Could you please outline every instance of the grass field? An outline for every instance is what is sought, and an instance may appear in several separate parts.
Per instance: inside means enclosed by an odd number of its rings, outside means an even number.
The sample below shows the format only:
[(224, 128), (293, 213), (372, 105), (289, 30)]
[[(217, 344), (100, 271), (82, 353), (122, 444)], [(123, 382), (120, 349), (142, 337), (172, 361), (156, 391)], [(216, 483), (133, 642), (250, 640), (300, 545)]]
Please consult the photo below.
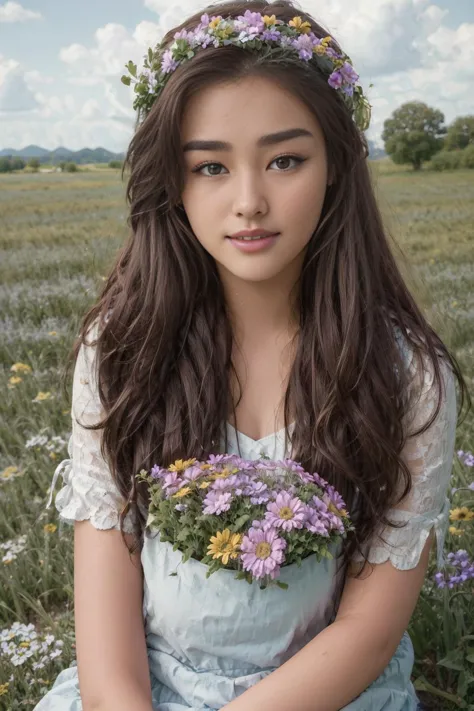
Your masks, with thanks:
[[(72, 528), (59, 523), (54, 507), (45, 510), (48, 488), (56, 465), (68, 455), (65, 446), (70, 429), (70, 398), (59, 389), (59, 376), (85, 308), (92, 302), (115, 253), (125, 238), (127, 210), (119, 171), (105, 170), (64, 174), (0, 174), (0, 386), (3, 393), (0, 408), (0, 709), (31, 709), (52, 684), (58, 672), (74, 660)], [(388, 227), (409, 258), (410, 270), (403, 270), (430, 319), (459, 360), (472, 393), (474, 374), (474, 170), (445, 173), (407, 171), (386, 162), (372, 163), (377, 192)], [(448, 710), (462, 708), (474, 710), (474, 600), (472, 579), (439, 590), (433, 578), (436, 571), (434, 556), (410, 629), (417, 659), (413, 679), (428, 708)], [(474, 451), (473, 412), (458, 429), (452, 484), (452, 508), (474, 507), (472, 459), (461, 454)], [(459, 530), (448, 535), (448, 551), (467, 550), (471, 561), (474, 553), (474, 520), (452, 523)]]

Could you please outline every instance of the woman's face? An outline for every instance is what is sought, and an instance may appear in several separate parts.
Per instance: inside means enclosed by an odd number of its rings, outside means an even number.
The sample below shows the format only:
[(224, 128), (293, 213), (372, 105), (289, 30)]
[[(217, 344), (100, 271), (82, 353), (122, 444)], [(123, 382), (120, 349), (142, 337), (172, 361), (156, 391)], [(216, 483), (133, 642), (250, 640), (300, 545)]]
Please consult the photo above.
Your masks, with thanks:
[[(324, 138), (319, 123), (302, 102), (271, 80), (259, 77), (250, 77), (238, 81), (212, 86), (198, 93), (188, 104), (182, 126), (182, 141), (185, 165), (185, 179), (182, 200), (190, 224), (199, 242), (215, 260), (221, 276), (227, 272), (245, 281), (257, 282), (271, 279), (288, 270), (301, 270), (307, 245), (319, 222), (328, 180), (328, 169)], [(246, 229), (263, 229), (278, 234), (269, 244), (242, 242), (229, 239), (231, 235)], [(250, 244), (260, 247), (255, 251), (243, 251)], [(273, 135), (291, 131), (300, 135)], [(204, 145), (216, 141), (223, 145)]]

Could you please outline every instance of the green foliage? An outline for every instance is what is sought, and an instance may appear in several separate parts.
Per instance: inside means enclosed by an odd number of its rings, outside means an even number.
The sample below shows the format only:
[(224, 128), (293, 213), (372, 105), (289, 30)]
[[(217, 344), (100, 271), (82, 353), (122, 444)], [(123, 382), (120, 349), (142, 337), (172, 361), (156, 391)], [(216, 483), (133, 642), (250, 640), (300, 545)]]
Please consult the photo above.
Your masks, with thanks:
[(474, 169), (474, 143), (469, 145), (462, 151), (461, 156), (461, 164), (463, 168), (468, 169)]
[(424, 161), (429, 161), (443, 146), (443, 136), (446, 132), (444, 125), (444, 115), (439, 110), (431, 108), (423, 102), (407, 102), (394, 112), (391, 117), (384, 122), (384, 128), (382, 138), (385, 144), (385, 150), (395, 164), (411, 164), (414, 170), (420, 170)]
[(109, 168), (117, 169), (121, 169), (123, 164), (123, 162), (118, 160), (113, 160), (108, 163)]
[(442, 150), (433, 157), (428, 165), (429, 169), (437, 171), (454, 170), (462, 167), (462, 153), (464, 152), (459, 150), (453, 151)]
[(454, 122), (448, 127), (444, 146), (446, 150), (464, 149), (470, 145), (474, 145), (474, 115), (468, 115), (456, 118)]
[(27, 163), (28, 167), (32, 169), (34, 172), (38, 171), (41, 164), (39, 159), (37, 158), (30, 158)]
[(78, 171), (78, 167), (76, 163), (71, 161), (70, 162), (66, 162), (64, 170), (67, 172), (73, 173)]

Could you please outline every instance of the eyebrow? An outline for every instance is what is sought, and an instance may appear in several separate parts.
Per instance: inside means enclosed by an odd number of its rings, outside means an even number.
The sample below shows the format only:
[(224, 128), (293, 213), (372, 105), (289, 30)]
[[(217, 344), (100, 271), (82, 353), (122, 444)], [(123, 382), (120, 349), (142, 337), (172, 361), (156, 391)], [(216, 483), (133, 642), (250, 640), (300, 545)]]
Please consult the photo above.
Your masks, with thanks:
[[(300, 128), (294, 128), (274, 133), (265, 135), (258, 139), (257, 144), (259, 147), (275, 145), (288, 140), (303, 136), (313, 137), (312, 133), (306, 129)], [(232, 144), (223, 141), (213, 140), (191, 140), (182, 147), (184, 152), (195, 150), (208, 151), (232, 151)]]

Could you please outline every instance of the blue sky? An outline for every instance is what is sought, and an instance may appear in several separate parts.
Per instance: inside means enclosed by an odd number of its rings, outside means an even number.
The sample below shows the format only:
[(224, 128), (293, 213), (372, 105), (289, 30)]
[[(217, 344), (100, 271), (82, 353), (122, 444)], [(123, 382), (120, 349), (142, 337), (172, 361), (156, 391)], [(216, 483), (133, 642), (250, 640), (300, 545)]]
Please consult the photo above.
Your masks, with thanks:
[[(125, 150), (133, 131), (132, 93), (119, 82), (124, 63), (130, 58), (139, 63), (147, 47), (184, 16), (203, 7), (204, 3), (197, 0), (179, 0), (171, 5), (161, 0), (82, 0), (76, 3), (52, 0), (0, 0), (0, 147), (21, 148), (32, 142), (51, 149), (64, 145), (74, 150), (101, 145), (112, 150)], [(419, 99), (442, 110), (448, 123), (458, 115), (474, 114), (474, 0), (325, 0), (300, 0), (299, 4), (334, 33), (353, 60), (364, 86), (375, 83), (370, 98), (373, 105), (373, 124), (367, 135), (379, 144), (384, 120), (405, 100)]]

